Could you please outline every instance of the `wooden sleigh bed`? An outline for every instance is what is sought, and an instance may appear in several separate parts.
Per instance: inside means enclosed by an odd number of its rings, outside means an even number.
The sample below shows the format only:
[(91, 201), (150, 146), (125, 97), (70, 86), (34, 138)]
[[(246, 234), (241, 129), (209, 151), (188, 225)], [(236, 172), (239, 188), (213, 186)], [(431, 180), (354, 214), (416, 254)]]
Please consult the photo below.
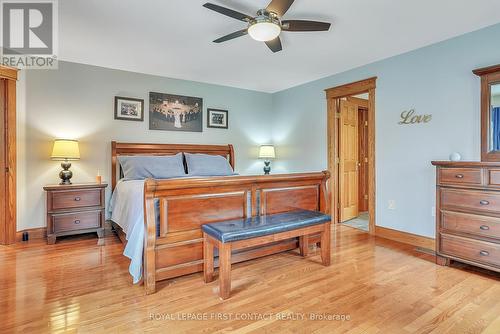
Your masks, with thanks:
[[(203, 240), (201, 225), (212, 222), (291, 211), (298, 209), (312, 210), (329, 213), (329, 205), (327, 189), (328, 172), (324, 172), (274, 175), (207, 177), (160, 180), (149, 179), (145, 180), (144, 199), (144, 211), (145, 237), (143, 265), (143, 278), (146, 294), (154, 293), (157, 281), (203, 271)], [(112, 188), (114, 189), (121, 173), (117, 158), (121, 155), (173, 155), (180, 152), (197, 153), (225, 156), (234, 169), (234, 153), (232, 145), (203, 145), (139, 144), (112, 142)], [(235, 263), (297, 248), (298, 240), (294, 238), (259, 247), (248, 249), (233, 254), (232, 262)], [(155, 210), (155, 201), (159, 201), (159, 231), (157, 231), (157, 216)], [(112, 224), (123, 242), (123, 233), (118, 225)], [(310, 237), (309, 243), (319, 243), (319, 235)]]

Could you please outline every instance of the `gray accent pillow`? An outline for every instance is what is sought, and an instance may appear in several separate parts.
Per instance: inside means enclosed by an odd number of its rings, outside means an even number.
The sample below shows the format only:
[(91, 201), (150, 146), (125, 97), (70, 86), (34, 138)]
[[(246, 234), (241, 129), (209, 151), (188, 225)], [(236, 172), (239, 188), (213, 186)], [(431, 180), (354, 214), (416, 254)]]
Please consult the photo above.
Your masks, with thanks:
[(233, 170), (227, 159), (221, 156), (216, 155), (200, 154), (196, 154), (184, 153), (186, 159), (188, 174), (190, 176), (223, 176), (236, 175)]
[(183, 161), (183, 156), (181, 152), (172, 156), (119, 156), (118, 160), (122, 168), (125, 180), (133, 180), (150, 178), (161, 179), (166, 179), (178, 177), (186, 177)]

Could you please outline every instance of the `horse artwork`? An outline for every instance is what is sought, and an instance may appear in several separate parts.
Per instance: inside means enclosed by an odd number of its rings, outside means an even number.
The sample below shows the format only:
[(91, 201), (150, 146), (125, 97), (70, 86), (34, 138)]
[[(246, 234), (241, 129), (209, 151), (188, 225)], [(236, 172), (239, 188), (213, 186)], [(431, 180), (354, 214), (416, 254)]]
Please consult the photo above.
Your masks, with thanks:
[(203, 98), (192, 97), (161, 93), (150, 92), (149, 103), (149, 130), (155, 130), (178, 131), (202, 132), (203, 128), (202, 120), (203, 106)]

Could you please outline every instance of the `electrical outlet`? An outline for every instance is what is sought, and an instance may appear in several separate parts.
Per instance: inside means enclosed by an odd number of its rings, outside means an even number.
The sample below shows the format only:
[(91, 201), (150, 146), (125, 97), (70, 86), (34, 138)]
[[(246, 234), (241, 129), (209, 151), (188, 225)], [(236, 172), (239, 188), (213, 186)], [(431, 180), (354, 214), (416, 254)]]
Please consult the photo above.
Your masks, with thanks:
[(397, 209), (396, 208), (396, 201), (394, 200), (389, 200), (388, 203), (388, 209), (393, 210)]
[(435, 213), (436, 210), (434, 206), (432, 207), (431, 208), (431, 216), (434, 217), (435, 217), (435, 215), (436, 211)]

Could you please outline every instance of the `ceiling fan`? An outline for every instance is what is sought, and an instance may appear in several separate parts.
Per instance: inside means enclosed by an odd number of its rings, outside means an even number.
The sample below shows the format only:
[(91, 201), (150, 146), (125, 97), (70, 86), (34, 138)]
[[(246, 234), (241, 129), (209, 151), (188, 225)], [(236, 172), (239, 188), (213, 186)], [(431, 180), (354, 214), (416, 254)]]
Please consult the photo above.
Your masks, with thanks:
[(255, 40), (264, 42), (274, 52), (282, 51), (282, 45), (279, 36), (281, 31), (300, 32), (323, 31), (328, 31), (331, 25), (330, 23), (314, 21), (300, 20), (282, 20), (283, 16), (288, 10), (295, 0), (272, 0), (267, 8), (258, 10), (255, 17), (244, 14), (225, 7), (210, 3), (206, 3), (202, 6), (222, 14), (247, 23), (247, 28), (237, 31), (217, 39), (212, 42), (216, 43), (220, 43), (249, 34)]

